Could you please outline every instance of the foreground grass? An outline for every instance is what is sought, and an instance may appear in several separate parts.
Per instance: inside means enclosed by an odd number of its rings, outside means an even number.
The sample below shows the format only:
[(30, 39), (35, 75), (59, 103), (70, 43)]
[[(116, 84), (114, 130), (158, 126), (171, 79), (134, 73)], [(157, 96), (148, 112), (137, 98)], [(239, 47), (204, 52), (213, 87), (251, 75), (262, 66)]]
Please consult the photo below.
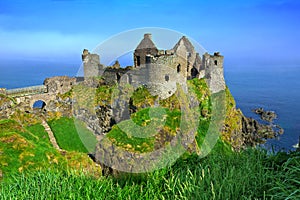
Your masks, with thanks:
[[(54, 148), (50, 142), (48, 135), (41, 124), (26, 124), (28, 125), (21, 124), (15, 120), (11, 119), (9, 120), (0, 120), (0, 178), (9, 179), (12, 174), (30, 174), (34, 171), (45, 170), (61, 170), (63, 171), (71, 169), (84, 169), (85, 172), (90, 172), (93, 174), (101, 174), (101, 169), (84, 153), (72, 151), (63, 151), (61, 152)], [(0, 199), (2, 194), (0, 192)]]
[(66, 171), (40, 171), (27, 176), (22, 175), (14, 176), (2, 183), (0, 190), (2, 199), (26, 199), (30, 198), (37, 199), (259, 199), (299, 199), (299, 156), (288, 156), (282, 165), (277, 163), (274, 158), (270, 158), (265, 151), (251, 149), (240, 153), (223, 154), (213, 153), (205, 158), (201, 159), (197, 156), (192, 156), (187, 159), (181, 158), (171, 167), (146, 174), (134, 175), (121, 175), (117, 178), (111, 177), (103, 177), (98, 179), (82, 174), (77, 174)]
[(44, 129), (42, 125), (38, 124), (33, 125), (25, 127), (22, 126), (17, 122), (13, 120), (0, 120), (0, 169), (3, 174), (9, 174), (15, 172), (21, 172), (25, 171), (29, 169), (39, 169), (51, 167), (51, 163), (55, 165), (62, 162), (62, 160), (58, 153), (51, 145), (47, 134)]

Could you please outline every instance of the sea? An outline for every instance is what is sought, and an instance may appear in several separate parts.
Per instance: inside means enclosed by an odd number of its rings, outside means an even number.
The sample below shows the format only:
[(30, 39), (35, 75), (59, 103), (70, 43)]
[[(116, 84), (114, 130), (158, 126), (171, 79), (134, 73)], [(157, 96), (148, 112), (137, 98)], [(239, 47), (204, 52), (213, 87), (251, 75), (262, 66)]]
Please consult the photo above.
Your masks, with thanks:
[[(268, 140), (264, 147), (268, 149), (282, 150), (287, 151), (294, 150), (293, 146), (299, 142), (300, 133), (300, 65), (249, 66), (237, 65), (232, 65), (228, 66), (224, 65), (224, 73), (226, 82), (236, 102), (237, 108), (241, 109), (245, 116), (254, 118), (259, 120), (259, 116), (253, 113), (252, 110), (259, 107), (276, 112), (278, 116), (274, 123), (280, 125), (284, 130), (284, 134), (275, 139)], [(70, 61), (46, 60), (16, 60), (12, 61), (1, 61), (0, 66), (0, 88), (5, 88), (10, 89), (43, 84), (44, 79), (48, 77), (65, 75), (72, 76), (76, 76), (81, 66), (80, 60)]]

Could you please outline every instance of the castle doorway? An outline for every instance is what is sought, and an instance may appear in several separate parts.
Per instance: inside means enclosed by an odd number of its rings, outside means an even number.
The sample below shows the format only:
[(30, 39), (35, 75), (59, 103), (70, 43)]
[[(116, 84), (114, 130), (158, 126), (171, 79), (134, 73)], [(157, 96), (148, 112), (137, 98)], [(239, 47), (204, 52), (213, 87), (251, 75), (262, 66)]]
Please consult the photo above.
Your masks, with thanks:
[(181, 65), (179, 63), (177, 66), (177, 73), (180, 73), (181, 69)]
[(191, 77), (192, 79), (197, 77), (198, 73), (199, 73), (197, 69), (194, 67), (191, 69)]

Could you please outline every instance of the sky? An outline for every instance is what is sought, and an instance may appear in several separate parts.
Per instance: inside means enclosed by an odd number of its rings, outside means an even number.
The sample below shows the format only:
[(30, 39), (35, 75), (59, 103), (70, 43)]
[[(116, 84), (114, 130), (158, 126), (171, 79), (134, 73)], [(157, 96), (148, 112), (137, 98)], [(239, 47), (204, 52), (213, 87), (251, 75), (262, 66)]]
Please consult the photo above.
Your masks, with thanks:
[(224, 1), (220, 0), (208, 1), (161, 0), (143, 1), (131, 0), (125, 1), (110, 0), (112, 1), (82, 0), (0, 0), (0, 61), (4, 62), (8, 60), (47, 60), (80, 62), (82, 49), (93, 49), (99, 44), (114, 35), (127, 30), (146, 27), (158, 27), (170, 29), (180, 32), (200, 43), (210, 54), (217, 50), (225, 56), (225, 63), (232, 66), (243, 65), (295, 65), (300, 64), (300, 0), (236, 0)]

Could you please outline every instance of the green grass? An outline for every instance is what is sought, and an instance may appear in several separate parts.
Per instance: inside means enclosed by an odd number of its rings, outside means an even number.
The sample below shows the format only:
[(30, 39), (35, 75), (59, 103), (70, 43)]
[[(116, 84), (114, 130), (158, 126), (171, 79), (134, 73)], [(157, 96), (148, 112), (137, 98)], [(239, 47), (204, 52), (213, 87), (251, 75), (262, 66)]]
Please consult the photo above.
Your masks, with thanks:
[(99, 105), (106, 105), (110, 104), (113, 96), (112, 97), (113, 92), (116, 88), (116, 86), (102, 85), (100, 86), (96, 89), (95, 99), (98, 106)]
[(49, 125), (51, 128), (54, 134), (58, 144), (62, 149), (69, 151), (75, 151), (80, 152), (87, 153), (95, 147), (96, 143), (96, 139), (92, 132), (85, 128), (83, 124), (79, 123), (74, 124), (74, 120), (71, 118), (61, 117), (63, 118), (56, 119), (49, 121)]
[(155, 101), (157, 98), (157, 96), (152, 96), (150, 92), (144, 87), (139, 87), (134, 91), (132, 96), (131, 96), (133, 104), (138, 108), (136, 109), (146, 108), (144, 107), (149, 107), (153, 106)]
[[(213, 149), (208, 156), (201, 158), (194, 154), (186, 153), (171, 166), (150, 173), (138, 174), (120, 174), (116, 176), (96, 177), (81, 170), (83, 165), (85, 170), (93, 165), (84, 153), (88, 151), (79, 136), (78, 131), (86, 138), (89, 145), (93, 146), (95, 141), (91, 133), (79, 122), (74, 123), (73, 119), (61, 118), (49, 122), (61, 148), (72, 151), (62, 155), (52, 147), (46, 133), (40, 124), (22, 126), (15, 120), (0, 120), (0, 174), (4, 174), (0, 184), (0, 199), (147, 199), (151, 200), (160, 199), (228, 199), (232, 200), (239, 199), (300, 199), (300, 153), (287, 153), (281, 152), (269, 155), (265, 150), (255, 149), (247, 149), (240, 152), (233, 152), (226, 141), (219, 139)], [(131, 151), (147, 152), (153, 150), (157, 142), (161, 142), (166, 135), (160, 134), (146, 138), (136, 138), (123, 132), (117, 125), (106, 135), (115, 143)], [(189, 81), (189, 87), (201, 102), (199, 106), (201, 112), (198, 131), (196, 137), (198, 144), (202, 142), (208, 129), (210, 121), (211, 104), (209, 96), (209, 91), (204, 80), (194, 80)], [(131, 116), (133, 121), (140, 127), (144, 127), (161, 118), (150, 119), (149, 108), (144, 108), (147, 102), (152, 105), (154, 99), (142, 88), (136, 91), (137, 98), (132, 101), (138, 105), (138, 111)], [(180, 109), (177, 105), (176, 97), (173, 96), (166, 100), (160, 100), (160, 104), (166, 107), (166, 121), (163, 130), (172, 136), (180, 126)], [(226, 91), (227, 99), (226, 112), (231, 118), (226, 119), (233, 131), (237, 126), (235, 116), (237, 115), (233, 99), (229, 91)], [(104, 101), (97, 99), (105, 105), (113, 91), (103, 87), (96, 92), (103, 95)], [(66, 166), (76, 166), (75, 170)], [(29, 118), (24, 115), (20, 117)]]
[(52, 169), (61, 170), (74, 169), (79, 170), (84, 169), (86, 172), (98, 175), (102, 172), (85, 153), (81, 153), (77, 151), (69, 152), (60, 152), (52, 146), (49, 140), (48, 135), (41, 124), (37, 124), (26, 126), (24, 124), (20, 124), (14, 120), (10, 119), (11, 120), (0, 120), (0, 178), (9, 179), (14, 174), (22, 173), (29, 174), (37, 170), (41, 170)]
[[(159, 148), (171, 141), (171, 140), (180, 129), (180, 121), (181, 117), (180, 104), (175, 94), (165, 100), (159, 100), (159, 103), (165, 110), (165, 119), (163, 127), (159, 127), (160, 131), (150, 129), (148, 132), (148, 127), (158, 127), (155, 123), (164, 118), (164, 116), (159, 116), (150, 118), (149, 113), (149, 107), (153, 106), (154, 102), (157, 97), (152, 96), (145, 87), (141, 87), (136, 89), (131, 97), (133, 105), (137, 108), (137, 112), (131, 115), (131, 120), (124, 121), (117, 125), (113, 126), (111, 131), (106, 136), (116, 145), (130, 151), (139, 152), (150, 152), (157, 148)], [(195, 93), (198, 99), (201, 103), (199, 106), (200, 110), (206, 110), (206, 116), (200, 116), (198, 131), (196, 138), (198, 143), (202, 143), (210, 123), (209, 113), (211, 112), (210, 104), (209, 91), (204, 79), (193, 79), (188, 82), (190, 92)], [(131, 132), (143, 134), (143, 138), (132, 136)]]
[[(125, 148), (127, 150), (135, 152), (150, 152), (154, 150), (156, 143), (162, 142), (161, 138), (159, 133), (156, 133), (157, 129), (155, 128), (160, 127), (160, 133), (169, 134), (167, 135), (173, 136), (176, 134), (176, 130), (180, 125), (180, 111), (176, 110), (170, 111), (169, 109), (165, 109), (165, 121), (162, 121), (163, 116), (159, 116), (151, 118), (149, 116), (149, 108), (145, 108), (135, 113), (131, 116), (134, 123), (128, 123), (131, 121), (125, 121), (121, 122), (121, 124), (113, 126), (111, 131), (106, 135), (115, 145)], [(147, 137), (143, 135), (146, 138), (140, 137), (136, 137), (129, 134), (129, 132), (133, 132), (133, 133), (154, 135)], [(124, 131), (126, 130), (119, 128), (123, 126), (130, 131)], [(158, 126), (157, 124), (160, 124), (164, 126)], [(148, 125), (149, 129), (145, 129)], [(154, 130), (150, 129), (154, 127)]]
[[(265, 151), (250, 149), (240, 153), (220, 154), (220, 152), (214, 152), (205, 158), (201, 159), (197, 156), (193, 155), (185, 159), (181, 158), (171, 167), (163, 169), (147, 174), (118, 176), (117, 178), (111, 177), (103, 177), (98, 179), (82, 174), (75, 174), (69, 171), (60, 171), (46, 170), (34, 173), (28, 176), (22, 175), (13, 176), (12, 178), (3, 182), (0, 187), (1, 199), (26, 199), (30, 198), (39, 199), (152, 199), (231, 199), (236, 199), (240, 200), (245, 199), (284, 199), (290, 195), (290, 199), (299, 199), (298, 186), (299, 176), (299, 156), (284, 162), (283, 166), (276, 170), (270, 167), (276, 165), (274, 159), (270, 159)], [(284, 194), (279, 192), (284, 190)]]
[(62, 163), (63, 158), (59, 156), (59, 152), (51, 146), (48, 136), (41, 124), (37, 124), (26, 127), (21, 126), (20, 124), (13, 120), (0, 120), (0, 169), (3, 174), (7, 175), (11, 173), (27, 171), (35, 169), (48, 168), (55, 167), (59, 167)]
[(41, 124), (37, 124), (33, 125), (26, 127), (27, 131), (28, 131), (34, 135), (34, 136), (39, 138), (37, 139), (46, 143), (50, 144), (50, 141), (47, 133), (44, 128)]
[(300, 199), (300, 152), (293, 152), (289, 154), (288, 154), (284, 152), (280, 152), (274, 156), (269, 159), (274, 160), (277, 165), (276, 164), (277, 171), (281, 171), (278, 174), (278, 178), (279, 180), (273, 183), (273, 187), (271, 191), (274, 195), (275, 200), (276, 199)]

